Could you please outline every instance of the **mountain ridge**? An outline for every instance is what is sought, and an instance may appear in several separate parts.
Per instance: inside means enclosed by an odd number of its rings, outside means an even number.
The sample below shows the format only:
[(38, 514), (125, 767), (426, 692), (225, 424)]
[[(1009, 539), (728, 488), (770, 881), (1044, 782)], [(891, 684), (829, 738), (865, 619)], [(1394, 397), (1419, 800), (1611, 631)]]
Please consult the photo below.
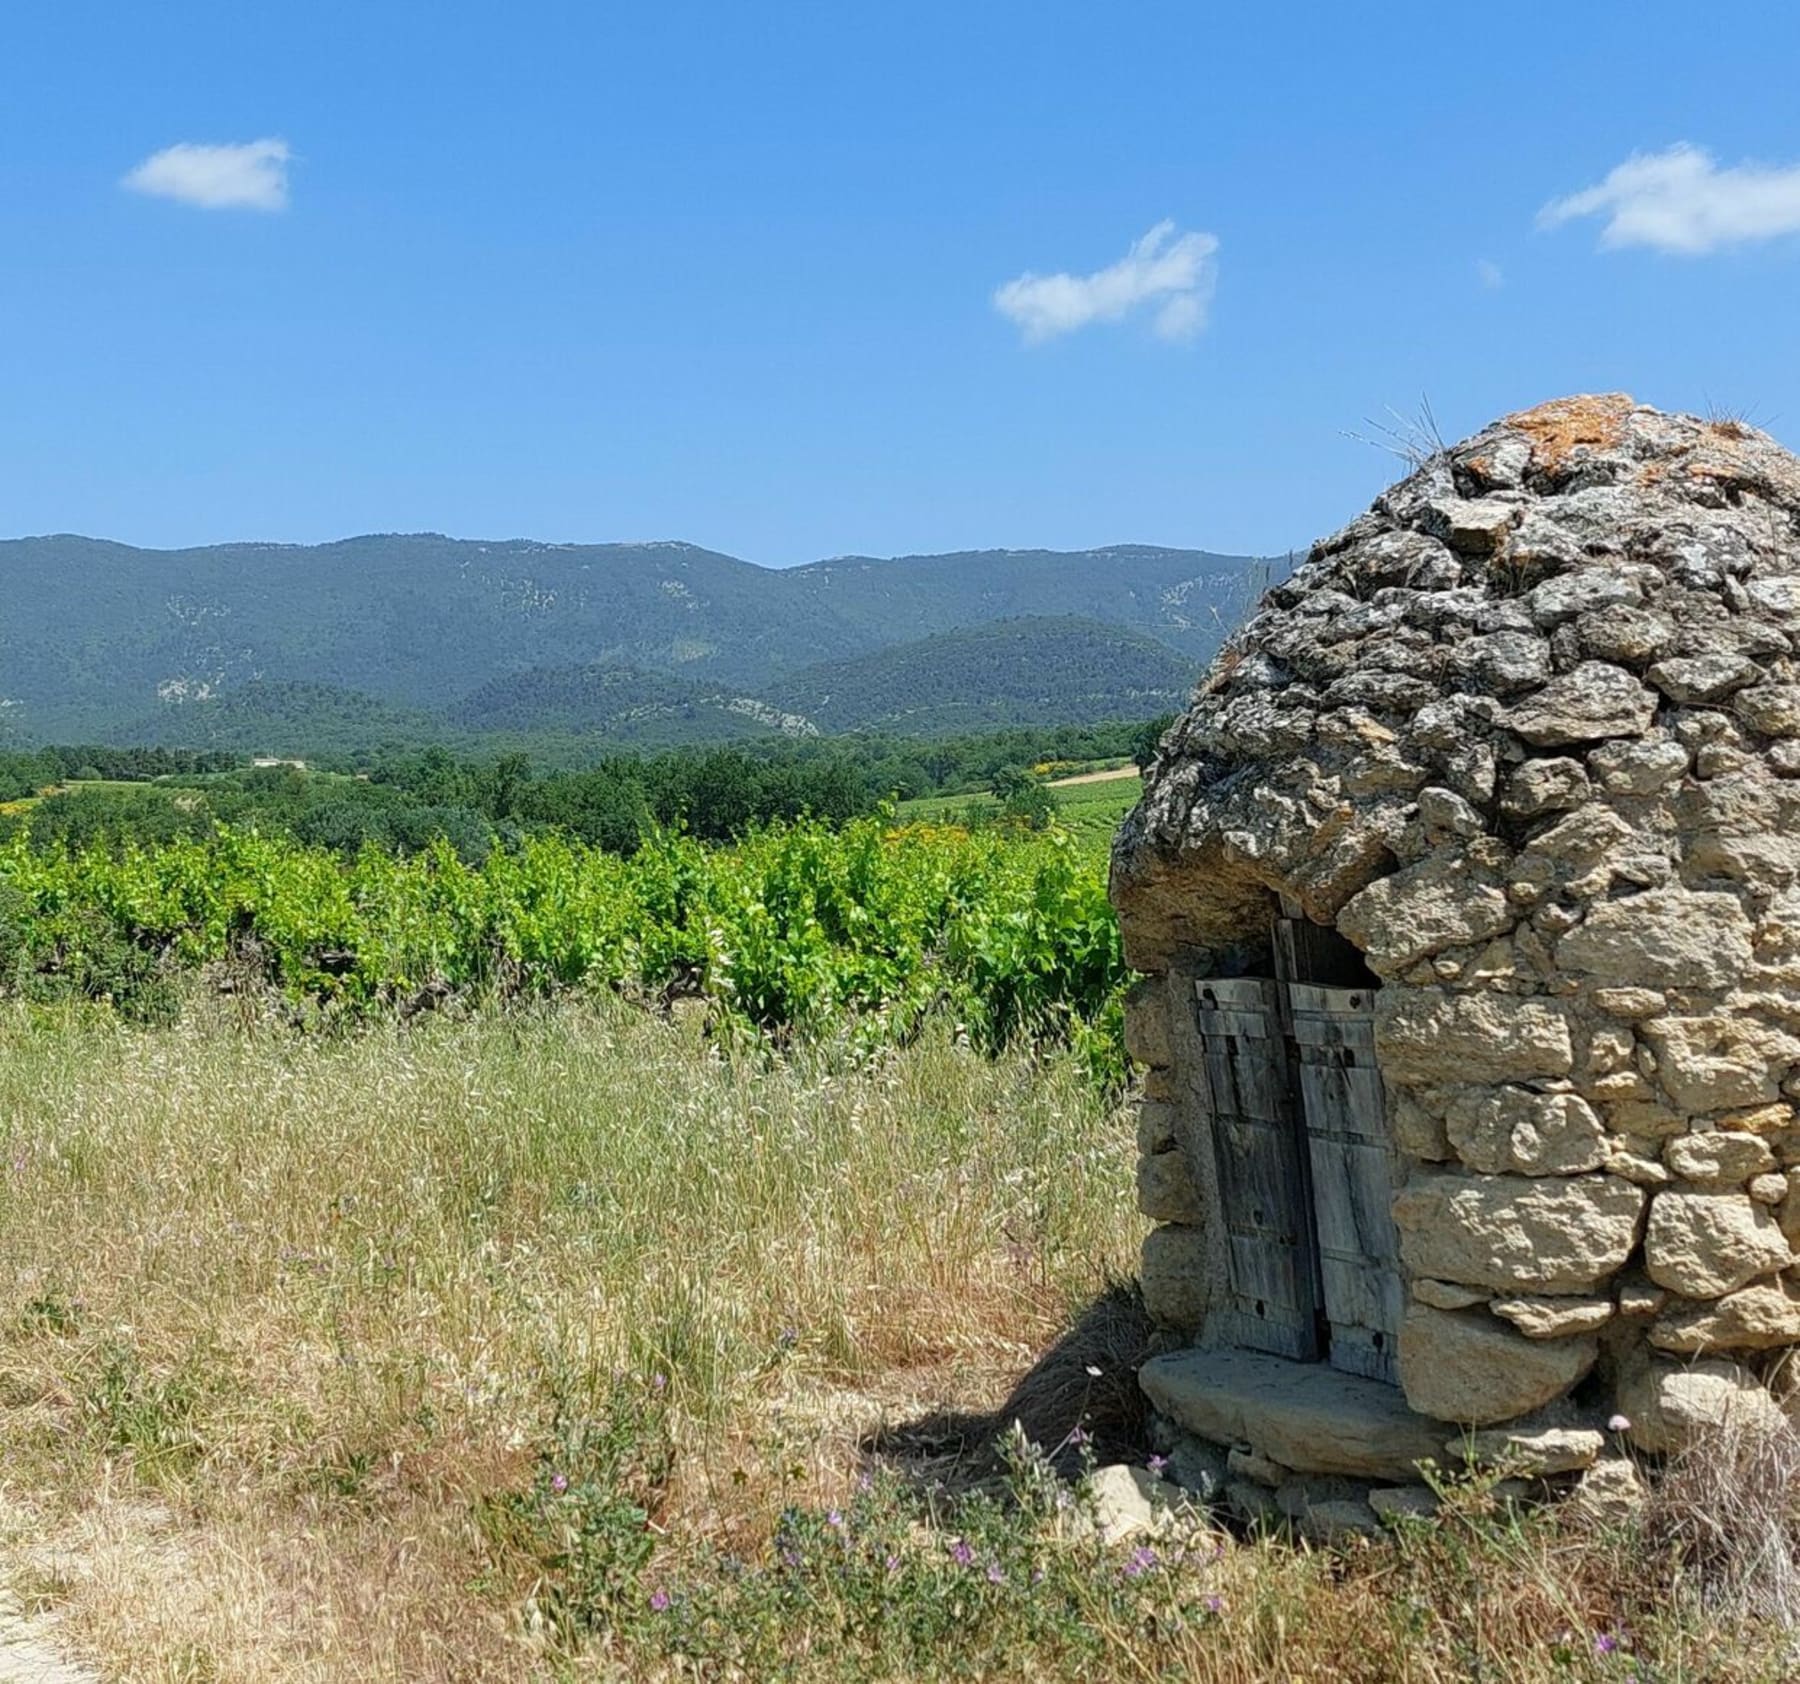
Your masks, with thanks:
[[(399, 717), (448, 718), (475, 693), (535, 671), (617, 667), (689, 682), (704, 692), (786, 710), (781, 684), (808, 669), (1009, 620), (1039, 621), (1047, 661), (1069, 666), (1070, 634), (1050, 622), (1077, 619), (1150, 638), (1193, 667), (1208, 657), (1273, 565), (1261, 558), (1132, 543), (1078, 551), (1005, 549), (891, 557), (845, 556), (776, 569), (677, 539), (595, 545), (409, 534), (362, 534), (311, 546), (264, 540), (155, 550), (69, 533), (0, 541), (0, 728), (18, 740), (169, 740), (183, 713), (257, 685), (333, 691), (368, 699)], [(964, 696), (946, 690), (943, 647), (922, 651), (949, 716), (981, 716), (980, 675), (970, 671)], [(1046, 694), (1047, 724), (1109, 706), (1104, 677), (1085, 671), (1079, 698)], [(755, 724), (741, 708), (720, 730), (733, 736)], [(1136, 684), (1119, 685), (1119, 716), (1135, 707)]]

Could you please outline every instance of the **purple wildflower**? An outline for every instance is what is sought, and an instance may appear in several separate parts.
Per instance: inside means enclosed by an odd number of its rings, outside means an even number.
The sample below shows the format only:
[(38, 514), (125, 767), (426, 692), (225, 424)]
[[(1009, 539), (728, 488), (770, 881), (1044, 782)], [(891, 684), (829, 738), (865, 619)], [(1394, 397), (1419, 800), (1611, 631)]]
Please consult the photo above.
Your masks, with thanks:
[(652, 1610), (658, 1613), (665, 1612), (670, 1605), (670, 1597), (666, 1591), (659, 1589), (651, 1595), (649, 1604)]
[(1210, 1594), (1203, 1599), (1203, 1605), (1207, 1612), (1216, 1615), (1221, 1614), (1224, 1609), (1224, 1600), (1220, 1595)]
[(801, 1555), (799, 1551), (790, 1546), (783, 1548), (780, 1552), (780, 1561), (789, 1568), (798, 1568), (801, 1564)]
[(660, 1392), (667, 1386), (667, 1377), (663, 1373), (659, 1372), (653, 1376), (652, 1383), (653, 1389)]
[(1630, 1431), (1632, 1424), (1630, 1418), (1622, 1413), (1616, 1413), (1609, 1418), (1607, 1425), (1608, 1430), (1616, 1433)]
[(1000, 1565), (996, 1562), (989, 1565), (986, 1572), (986, 1576), (989, 1582), (997, 1585), (1005, 1582), (1006, 1576)]
[(557, 1472), (551, 1480), (551, 1489), (559, 1495), (566, 1492), (569, 1486), (569, 1480), (565, 1473)]
[(1131, 1553), (1122, 1570), (1127, 1577), (1137, 1577), (1155, 1568), (1158, 1563), (1158, 1558), (1154, 1550), (1146, 1546), (1140, 1546)]
[(1089, 1435), (1082, 1426), (1078, 1425), (1069, 1432), (1068, 1443), (1073, 1446), (1081, 1446), (1089, 1443)]
[(885, 1560), (886, 1570), (890, 1573), (897, 1572), (901, 1565), (900, 1559), (897, 1555), (889, 1554)]
[(1153, 1475), (1161, 1477), (1168, 1466), (1168, 1459), (1161, 1455), (1151, 1455), (1146, 1462), (1147, 1470)]
[(826, 1516), (827, 1524), (832, 1528), (841, 1530), (844, 1526), (844, 1516), (836, 1509), (831, 1509)]
[(966, 1568), (972, 1564), (974, 1557), (974, 1553), (970, 1545), (964, 1539), (958, 1539), (951, 1548), (950, 1555), (957, 1565)]
[(1603, 1656), (1613, 1653), (1618, 1647), (1618, 1639), (1610, 1633), (1603, 1633), (1596, 1636), (1594, 1640), (1594, 1649), (1596, 1654)]

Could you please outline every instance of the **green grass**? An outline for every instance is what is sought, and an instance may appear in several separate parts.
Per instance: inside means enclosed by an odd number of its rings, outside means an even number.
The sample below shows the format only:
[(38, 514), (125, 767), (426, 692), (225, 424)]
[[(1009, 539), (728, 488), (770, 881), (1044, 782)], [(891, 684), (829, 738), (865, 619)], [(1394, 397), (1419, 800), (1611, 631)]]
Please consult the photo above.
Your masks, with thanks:
[[(190, 1012), (176, 1030), (132, 1030), (107, 1014), (9, 1010), (0, 1020), (0, 1463), (8, 1470), (0, 1564), (24, 1573), (43, 1549), (101, 1553), (65, 1615), (70, 1628), (132, 1678), (167, 1678), (176, 1645), (207, 1654), (215, 1678), (527, 1676), (511, 1627), (539, 1569), (478, 1531), (483, 1505), (525, 1489), (574, 1422), (604, 1420), (620, 1385), (649, 1400), (674, 1460), (645, 1497), (667, 1526), (767, 1525), (783, 1495), (839, 1483), (853, 1433), (879, 1419), (864, 1389), (913, 1372), (1008, 1376), (1132, 1255), (1130, 1133), (1065, 1057), (978, 1057), (940, 1025), (905, 1054), (842, 1067), (823, 1054), (727, 1061), (684, 1025), (606, 1003), (320, 1038)], [(309, 1592), (296, 1603), (279, 1588), (303, 1561)], [(311, 1652), (339, 1653), (341, 1670), (304, 1671)]]

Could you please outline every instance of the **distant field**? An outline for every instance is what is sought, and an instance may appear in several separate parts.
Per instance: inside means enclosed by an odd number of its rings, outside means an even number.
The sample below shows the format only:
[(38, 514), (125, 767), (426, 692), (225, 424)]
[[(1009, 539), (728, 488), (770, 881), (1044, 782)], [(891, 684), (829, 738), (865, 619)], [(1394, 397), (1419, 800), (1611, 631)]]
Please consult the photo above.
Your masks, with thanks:
[[(1056, 783), (1051, 785), (1062, 823), (1077, 836), (1100, 844), (1109, 841), (1113, 831), (1141, 796), (1142, 779), (1133, 769), (1102, 781)], [(997, 811), (997, 804), (992, 794), (968, 794), (952, 796), (934, 796), (899, 804), (900, 818), (953, 823), (971, 811)]]

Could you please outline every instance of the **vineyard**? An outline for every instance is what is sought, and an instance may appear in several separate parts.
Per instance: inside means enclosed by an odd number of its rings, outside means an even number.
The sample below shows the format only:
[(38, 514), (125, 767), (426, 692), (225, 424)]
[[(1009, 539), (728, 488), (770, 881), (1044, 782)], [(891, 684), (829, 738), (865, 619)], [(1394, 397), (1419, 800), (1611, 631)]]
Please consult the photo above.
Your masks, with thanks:
[(175, 1015), (183, 977), (203, 972), (223, 988), (274, 987), (309, 1021), (464, 1002), (606, 990), (657, 1003), (704, 997), (722, 1031), (780, 1041), (838, 1033), (869, 1044), (908, 1037), (932, 1010), (949, 1011), (978, 1045), (992, 1049), (1024, 1031), (1074, 1039), (1102, 1070), (1118, 1070), (1116, 1001), (1124, 973), (1099, 848), (1070, 834), (895, 823), (875, 817), (836, 828), (810, 821), (767, 828), (730, 847), (709, 847), (680, 834), (658, 833), (629, 858), (556, 835), (535, 835), (469, 864), (442, 842), (408, 858), (369, 846), (352, 858), (276, 836), (222, 827), (199, 839), (37, 850), (22, 836), (0, 849), (0, 986), (31, 999), (105, 999), (129, 1017), (150, 1021)]

